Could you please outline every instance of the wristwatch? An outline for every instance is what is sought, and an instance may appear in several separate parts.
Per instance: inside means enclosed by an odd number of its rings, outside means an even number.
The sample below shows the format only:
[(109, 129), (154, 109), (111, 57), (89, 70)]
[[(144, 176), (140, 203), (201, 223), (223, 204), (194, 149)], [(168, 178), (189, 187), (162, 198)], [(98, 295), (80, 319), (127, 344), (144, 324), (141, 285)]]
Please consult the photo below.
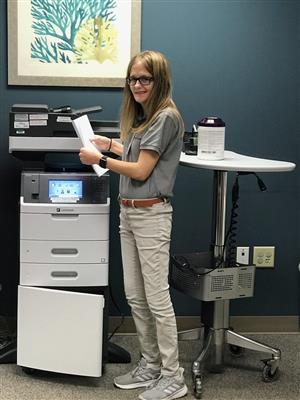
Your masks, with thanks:
[(105, 169), (107, 168), (107, 156), (103, 155), (102, 156), (99, 161), (100, 168), (101, 167)]

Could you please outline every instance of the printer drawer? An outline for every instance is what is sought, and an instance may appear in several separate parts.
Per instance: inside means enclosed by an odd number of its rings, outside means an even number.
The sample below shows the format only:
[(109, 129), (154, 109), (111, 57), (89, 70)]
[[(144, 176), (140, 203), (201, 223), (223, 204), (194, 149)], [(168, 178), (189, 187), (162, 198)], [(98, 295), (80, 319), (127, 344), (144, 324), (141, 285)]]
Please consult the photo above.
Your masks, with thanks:
[(20, 213), (20, 239), (47, 240), (109, 240), (109, 214), (46, 214)]
[(88, 240), (84, 241), (75, 241), (77, 240), (69, 241), (63, 240), (59, 241), (31, 240), (20, 240), (20, 262), (43, 263), (70, 263), (74, 264), (83, 263), (87, 264), (92, 263), (108, 263), (109, 243), (107, 240), (99, 241), (92, 241)]
[(38, 286), (61, 287), (70, 287), (74, 286), (76, 287), (108, 286), (108, 264), (58, 264), (26, 263), (22, 262), (20, 265), (20, 284), (27, 286)]
[(18, 286), (18, 311), (17, 364), (24, 367), (67, 374), (97, 377), (102, 376), (102, 354), (104, 297), (99, 295), (50, 289), (26, 287)]

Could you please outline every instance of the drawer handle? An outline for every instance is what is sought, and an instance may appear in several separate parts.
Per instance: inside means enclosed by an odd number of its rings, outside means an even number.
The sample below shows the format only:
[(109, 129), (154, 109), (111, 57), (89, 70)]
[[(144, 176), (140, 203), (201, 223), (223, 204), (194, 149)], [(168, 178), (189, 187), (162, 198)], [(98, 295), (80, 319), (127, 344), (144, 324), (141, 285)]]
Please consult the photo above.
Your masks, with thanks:
[(55, 219), (66, 219), (64, 218), (71, 219), (78, 219), (79, 215), (80, 214), (51, 214), (52, 218)]
[(75, 248), (53, 248), (52, 250), (51, 248), (51, 253), (55, 255), (74, 255), (78, 254), (78, 250)]
[(53, 278), (74, 278), (78, 277), (78, 273), (75, 271), (54, 271), (50, 273)]

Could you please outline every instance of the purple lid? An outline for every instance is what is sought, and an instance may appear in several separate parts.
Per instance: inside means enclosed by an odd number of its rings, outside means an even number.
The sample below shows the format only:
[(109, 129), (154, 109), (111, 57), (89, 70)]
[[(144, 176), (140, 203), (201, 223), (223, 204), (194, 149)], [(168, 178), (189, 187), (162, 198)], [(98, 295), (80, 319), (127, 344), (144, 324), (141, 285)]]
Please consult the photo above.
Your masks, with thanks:
[(204, 119), (203, 117), (200, 121), (199, 120), (197, 124), (198, 126), (211, 127), (225, 127), (225, 123), (221, 118), (217, 117), (206, 117)]

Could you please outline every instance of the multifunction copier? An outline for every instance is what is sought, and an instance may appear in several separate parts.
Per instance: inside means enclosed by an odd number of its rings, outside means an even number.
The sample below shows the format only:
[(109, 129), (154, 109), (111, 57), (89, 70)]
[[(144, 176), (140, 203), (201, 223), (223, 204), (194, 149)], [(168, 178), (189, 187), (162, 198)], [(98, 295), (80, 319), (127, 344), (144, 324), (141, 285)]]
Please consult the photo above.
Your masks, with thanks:
[[(44, 105), (35, 105), (18, 104), (11, 107), (10, 119), (9, 152), (23, 161), (23, 170), (21, 174), (20, 209), (20, 280), (18, 289), (17, 342), (17, 363), (28, 373), (37, 370), (43, 370), (69, 374), (97, 377), (102, 375), (103, 365), (107, 357), (107, 337), (108, 313), (107, 309), (109, 262), (109, 217), (110, 209), (109, 186), (109, 176), (106, 172), (100, 179), (91, 169), (85, 170), (78, 157), (78, 151), (81, 145), (71, 126), (71, 117), (89, 112), (99, 111), (101, 107), (74, 112), (70, 107), (64, 107), (53, 110)], [(117, 129), (117, 123), (101, 122), (95, 131), (114, 135)]]

